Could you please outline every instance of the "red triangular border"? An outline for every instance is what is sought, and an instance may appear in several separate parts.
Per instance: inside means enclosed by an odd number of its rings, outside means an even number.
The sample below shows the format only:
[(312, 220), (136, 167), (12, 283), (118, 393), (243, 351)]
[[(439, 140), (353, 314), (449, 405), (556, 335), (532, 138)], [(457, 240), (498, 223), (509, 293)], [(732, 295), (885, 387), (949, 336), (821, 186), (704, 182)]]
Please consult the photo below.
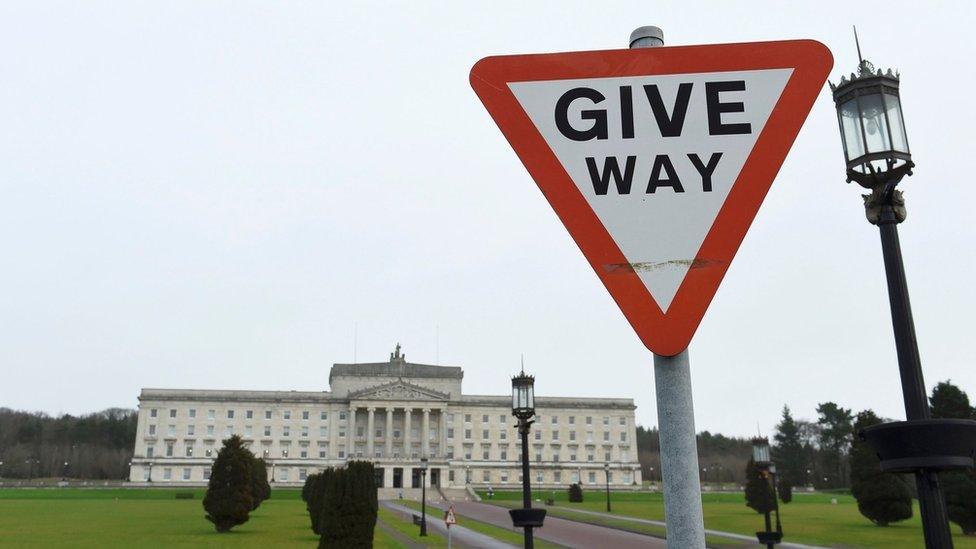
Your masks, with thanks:
[[(471, 85), (557, 214), (646, 347), (658, 355), (673, 356), (686, 349), (826, 79), (834, 61), (825, 45), (812, 40), (786, 41), (488, 57), (479, 61), (470, 72)], [(514, 82), (754, 70), (792, 68), (792, 74), (688, 272), (665, 316), (634, 271), (618, 267), (628, 262), (510, 90), (508, 84)]]

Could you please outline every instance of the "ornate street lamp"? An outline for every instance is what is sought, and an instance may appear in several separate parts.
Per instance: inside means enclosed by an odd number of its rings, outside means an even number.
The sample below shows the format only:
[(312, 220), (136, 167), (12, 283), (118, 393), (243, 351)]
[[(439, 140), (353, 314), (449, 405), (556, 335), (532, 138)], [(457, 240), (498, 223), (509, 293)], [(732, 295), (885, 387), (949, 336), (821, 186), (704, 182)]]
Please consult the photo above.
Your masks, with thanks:
[(151, 483), (152, 481), (151, 475), (152, 471), (153, 462), (149, 460), (148, 464), (147, 482)]
[(783, 534), (778, 505), (778, 497), (776, 489), (776, 468), (771, 459), (771, 454), (768, 439), (764, 437), (757, 437), (752, 440), (753, 460), (765, 480), (770, 491), (776, 518), (776, 529), (772, 530), (770, 511), (767, 507), (764, 513), (765, 531), (756, 532), (757, 538), (760, 544), (764, 544), (770, 549), (782, 541)]
[(831, 84), (847, 166), (847, 181), (854, 181), (872, 192), (863, 197), (868, 221), (879, 227), (886, 275), (893, 328), (907, 421), (882, 424), (864, 429), (857, 435), (873, 448), (880, 458), (882, 471), (915, 473), (926, 548), (953, 547), (945, 504), (937, 475), (940, 470), (973, 468), (976, 449), (976, 422), (970, 420), (932, 419), (923, 378), (897, 227), (906, 217), (905, 200), (896, 185), (916, 167), (910, 153), (900, 98), (900, 76), (890, 70), (882, 71), (861, 57), (858, 44), (859, 65), (857, 73), (841, 79), (837, 85)]
[(428, 457), (422, 457), (420, 461), (421, 463), (421, 469), (422, 501), (422, 514), (420, 526), (420, 536), (427, 536), (426, 509), (426, 479), (428, 467)]
[(609, 514), (611, 512), (610, 489), (610, 463), (605, 461), (604, 467), (606, 479), (606, 509)]
[(68, 461), (64, 461), (63, 465), (62, 476), (62, 481), (66, 481), (67, 479), (67, 472), (69, 464), (69, 462)]
[(529, 549), (534, 548), (532, 528), (542, 526), (546, 513), (546, 509), (531, 509), (531, 495), (529, 461), (528, 436), (535, 412), (534, 403), (534, 377), (524, 374), (524, 364), (521, 373), (512, 378), (512, 413), (518, 420), (517, 428), (521, 438), (522, 457), (523, 508), (509, 510), (514, 527), (524, 527), (524, 548)]

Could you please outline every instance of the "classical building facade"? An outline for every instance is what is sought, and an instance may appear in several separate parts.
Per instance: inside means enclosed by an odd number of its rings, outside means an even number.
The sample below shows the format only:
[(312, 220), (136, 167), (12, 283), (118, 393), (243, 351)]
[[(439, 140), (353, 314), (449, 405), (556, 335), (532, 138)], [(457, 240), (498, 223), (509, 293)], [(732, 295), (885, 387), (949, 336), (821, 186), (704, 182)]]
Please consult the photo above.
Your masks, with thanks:
[[(371, 460), (377, 468), (377, 481), (383, 488), (400, 489), (420, 487), (420, 458), (429, 458), (428, 486), (519, 488), (521, 447), (511, 410), (511, 396), (462, 395), (463, 370), (455, 367), (408, 363), (398, 348), (386, 363), (334, 364), (329, 375), (330, 392), (143, 389), (140, 396), (137, 434), (130, 474), (130, 481), (181, 484), (205, 484), (222, 440), (234, 434), (241, 435), (254, 454), (267, 460), (270, 476), (276, 484), (301, 484), (307, 475), (326, 467), (342, 466), (348, 460)], [(535, 422), (530, 435), (530, 455), (533, 486), (546, 487), (565, 486), (573, 482), (602, 486), (606, 482), (605, 463), (610, 464), (610, 483), (617, 488), (641, 483), (636, 444), (635, 406), (632, 399), (537, 397)]]

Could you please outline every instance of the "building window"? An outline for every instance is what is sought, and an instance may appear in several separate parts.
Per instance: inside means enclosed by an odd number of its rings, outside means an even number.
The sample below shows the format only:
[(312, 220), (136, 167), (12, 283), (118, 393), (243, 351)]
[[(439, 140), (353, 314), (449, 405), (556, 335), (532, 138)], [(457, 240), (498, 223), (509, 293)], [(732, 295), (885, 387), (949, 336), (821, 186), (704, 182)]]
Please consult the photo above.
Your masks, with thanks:
[(208, 425), (207, 428), (207, 435), (213, 436), (214, 434), (214, 425)]
[(609, 431), (605, 431), (603, 434), (603, 439), (605, 442), (609, 442), (610, 438), (610, 433)]
[[(447, 459), (453, 459), (454, 457), (454, 451), (453, 447), (449, 447), (447, 451)], [(394, 457), (399, 457), (395, 455)]]
[(253, 426), (249, 425), (245, 425), (245, 437), (249, 438), (253, 437)]
[(265, 413), (265, 419), (268, 420), (272, 419), (272, 411), (268, 410), (266, 410)]
[(575, 416), (569, 416), (568, 422), (570, 426), (575, 424)]
[(535, 455), (535, 461), (537, 462), (541, 462), (542, 460), (542, 454), (541, 452), (537, 452)]
[(471, 414), (465, 414), (464, 419), (465, 423), (470, 423), (471, 421)]
[(453, 439), (454, 437), (454, 428), (452, 427), (448, 427), (447, 430), (447, 438), (449, 439)]
[(212, 420), (215, 419), (215, 410), (213, 409), (209, 409), (207, 415), (208, 419)]
[(307, 469), (303, 468), (299, 469), (299, 481), (305, 481), (307, 477)]
[(342, 410), (339, 414), (339, 420), (342, 421), (346, 421), (347, 419), (347, 412), (343, 411)]
[(163, 473), (163, 479), (166, 480), (171, 480), (172, 476), (172, 472), (171, 468), (164, 468)]
[(338, 452), (338, 458), (341, 459), (345, 459), (345, 452), (344, 448), (340, 448)]
[(552, 440), (554, 441), (558, 441), (559, 439), (559, 431), (555, 430), (553, 430), (552, 433)]
[(490, 471), (488, 470), (484, 470), (483, 473), (483, 482), (490, 482)]
[(156, 433), (156, 425), (152, 424), (150, 426), (149, 424), (149, 429), (148, 433), (150, 436), (154, 436)]
[(472, 458), (471, 447), (465, 447), (465, 459), (467, 460), (471, 460)]
[(471, 429), (465, 429), (465, 439), (471, 439)]
[(319, 449), (319, 453), (318, 454), (319, 458), (324, 459), (326, 458), (327, 454), (327, 453), (325, 449)]
[(588, 453), (587, 456), (587, 461), (589, 462), (593, 462), (594, 460), (594, 456), (592, 453)]
[(229, 425), (225, 427), (225, 434), (228, 438), (234, 434), (233, 426)]
[(209, 480), (211, 476), (211, 472), (212, 472), (210, 468), (204, 468), (203, 476), (204, 480)]
[(265, 425), (263, 431), (263, 436), (266, 437), (271, 437), (271, 426), (267, 425)]
[(502, 425), (504, 425), (506, 421), (506, 415), (503, 414), (499, 416), (499, 423)]
[(305, 421), (309, 420), (309, 411), (302, 411), (302, 420)]
[(195, 426), (191, 424), (187, 426), (187, 436), (194, 436), (195, 430)]
[(306, 438), (308, 437), (309, 433), (309, 429), (307, 425), (303, 425), (301, 428), (301, 437)]
[(428, 440), (436, 440), (438, 436), (438, 433), (436, 428), (430, 428), (429, 431), (428, 436)]
[(282, 436), (287, 437), (291, 436), (290, 435), (290, 427), (288, 426), (283, 426), (282, 431)]
[(503, 461), (507, 460), (507, 450), (502, 449), (500, 453), (500, 459)]
[(154, 447), (152, 446), (148, 446), (147, 448), (146, 457), (149, 458), (153, 458), (154, 456)]
[(503, 430), (501, 432), (500, 430), (499, 436), (500, 440), (507, 440), (507, 432)]
[(571, 453), (570, 456), (570, 461), (572, 462), (576, 462), (577, 460), (577, 456), (575, 453)]
[(605, 462), (609, 462), (611, 459), (611, 454), (608, 450), (608, 452), (605, 452)]
[(152, 418), (156, 418), (157, 416), (157, 409), (153, 408), (151, 409), (150, 410), (150, 417)]
[(286, 420), (290, 420), (291, 416), (290, 410), (285, 410), (287, 411), (283, 411), (283, 419)]
[(213, 451), (213, 449), (211, 448), (206, 448), (205, 452), (205, 456), (208, 457), (212, 457)]
[(319, 431), (319, 437), (324, 438), (328, 436), (328, 428), (325, 426), (320, 426)]
[(302, 448), (300, 451), (300, 458), (304, 458), (303, 459), (308, 457), (306, 448)]
[(189, 481), (191, 477), (191, 469), (189, 468), (184, 468), (183, 471), (183, 480), (185, 481)]
[(289, 456), (289, 451), (286, 447), (285, 449), (282, 449), (282, 457), (284, 458), (288, 458)]
[[(401, 431), (398, 429), (394, 429), (393, 434), (394, 438), (397, 439), (401, 438)], [(449, 431), (453, 431), (452, 429)]]
[(482, 432), (482, 439), (485, 440), (489, 439), (489, 431), (488, 429), (484, 429)]
[(508, 482), (508, 472), (503, 470), (500, 474), (500, 480), (503, 484)]
[(541, 430), (535, 430), (534, 432), (534, 436), (535, 440), (541, 440), (541, 436), (542, 434)]
[(552, 425), (557, 425), (558, 423), (558, 416), (553, 416), (551, 421)]
[(574, 483), (578, 483), (580, 479), (578, 471), (572, 473), (571, 478), (571, 482)]
[(603, 425), (608, 426), (610, 422), (610, 418), (608, 416), (604, 416), (603, 419)]
[(173, 444), (167, 444), (166, 447), (166, 457), (172, 457), (173, 455)]
[(364, 427), (357, 427), (356, 430), (356, 436), (359, 437), (363, 437), (364, 435)]
[(176, 435), (176, 426), (171, 424), (172, 425), (168, 425), (167, 430), (167, 435), (171, 437), (175, 437)]
[(594, 439), (593, 438), (593, 433), (592, 431), (588, 431), (586, 437), (586, 442), (589, 443), (593, 443)]
[(623, 416), (622, 415), (619, 419), (619, 424), (622, 426), (626, 426), (627, 422), (627, 418)]
[(558, 451), (554, 451), (552, 455), (552, 461), (554, 462), (558, 462), (560, 457)]
[(627, 441), (626, 432), (621, 432), (620, 435), (620, 442), (625, 442)]
[(595, 476), (595, 472), (589, 472), (588, 475), (588, 481), (591, 485), (592, 484), (596, 482)]
[(169, 417), (172, 418), (176, 418), (177, 416), (177, 410), (175, 409), (170, 409), (169, 412)]
[(586, 425), (592, 425), (592, 417), (590, 416), (586, 416), (585, 420)]
[(196, 418), (196, 409), (189, 409), (188, 414), (189, 412), (189, 418)]
[(482, 417), (482, 422), (487, 424), (488, 422), (489, 424), (489, 416), (486, 414), (485, 413)]
[(542, 483), (543, 481), (543, 473), (541, 472), (537, 472), (536, 478), (536, 482), (538, 483)]
[(284, 467), (280, 467), (279, 469), (278, 467), (279, 477), (279, 481), (282, 482), (288, 482), (289, 478), (289, 469)]
[(234, 410), (227, 410), (227, 419), (234, 419)]
[(629, 457), (627, 452), (623, 450), (622, 449), (619, 453), (619, 460), (622, 462), (627, 462)]
[(326, 411), (321, 411), (320, 414), (320, 420), (327, 420), (328, 416)]
[(246, 410), (245, 413), (245, 419), (253, 419), (253, 410)]
[(489, 456), (490, 452), (489, 449), (485, 448), (483, 448), (482, 457), (483, 460), (487, 461), (491, 458)]
[(186, 458), (187, 457), (193, 457), (193, 446), (191, 445), (187, 445), (185, 451)]
[(344, 428), (340, 428), (339, 433), (339, 437), (341, 438), (345, 438), (346, 436), (346, 432)]

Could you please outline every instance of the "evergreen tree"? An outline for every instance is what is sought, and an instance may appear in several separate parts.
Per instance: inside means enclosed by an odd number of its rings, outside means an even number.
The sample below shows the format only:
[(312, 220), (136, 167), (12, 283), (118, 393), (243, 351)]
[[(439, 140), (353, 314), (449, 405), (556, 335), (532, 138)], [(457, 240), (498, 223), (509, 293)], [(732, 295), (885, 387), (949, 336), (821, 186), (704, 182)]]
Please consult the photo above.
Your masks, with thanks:
[(324, 470), (320, 473), (311, 475), (307, 478), (302, 491), (302, 498), (306, 501), (306, 505), (311, 521), (311, 527), (314, 533), (318, 535), (323, 534), (320, 526), (326, 477), (334, 473), (334, 469), (329, 468)]
[(271, 493), (271, 488), (268, 479), (266, 463), (263, 458), (256, 458), (252, 452), (251, 456), (252, 460), (251, 471), (251, 481), (250, 485), (253, 502), (252, 510), (256, 510), (262, 502), (270, 497)]
[(842, 486), (847, 477), (845, 463), (847, 454), (852, 441), (852, 423), (853, 417), (850, 409), (845, 409), (832, 402), (826, 402), (818, 405), (818, 424), (821, 428), (820, 435), (820, 446), (823, 472), (828, 479), (826, 485), (832, 487)]
[(792, 502), (792, 494), (793, 486), (788, 481), (782, 480), (777, 481), (777, 489), (780, 501), (781, 501), (785, 504)]
[(579, 483), (574, 483), (569, 486), (568, 494), (568, 498), (569, 502), (574, 503), (579, 503), (583, 502), (583, 491)]
[(377, 516), (378, 506), (375, 478), (375, 470), (371, 462), (355, 461), (348, 464), (346, 468), (325, 476), (323, 502), (318, 526), (322, 532), (319, 545), (320, 549), (364, 549), (371, 548)]
[(932, 416), (935, 418), (945, 418), (970, 419), (974, 416), (968, 395), (958, 387), (949, 380), (938, 383), (933, 390), (930, 399), (930, 403), (932, 410)]
[(233, 527), (246, 522), (250, 511), (253, 507), (253, 498), (251, 492), (251, 471), (253, 456), (248, 449), (244, 447), (242, 440), (237, 434), (224, 441), (213, 466), (206, 494), (203, 500), (203, 505), (207, 513), (206, 518), (213, 523), (218, 532), (227, 532)]
[(768, 480), (764, 477), (760, 469), (751, 457), (747, 463), (745, 472), (746, 476), (745, 497), (747, 506), (753, 509), (758, 513), (763, 513), (773, 510), (774, 506), (772, 487)]
[(803, 484), (805, 480), (806, 463), (804, 457), (804, 450), (801, 440), (798, 425), (794, 420), (788, 407), (784, 405), (782, 420), (776, 427), (776, 433), (774, 437), (775, 444), (772, 449), (772, 457), (779, 471), (780, 486), (797, 486)]
[[(944, 472), (939, 475), (944, 491), (949, 519), (960, 526), (966, 536), (976, 534), (976, 474), (973, 470)], [(933, 390), (930, 400), (933, 418), (943, 418), (968, 419), (973, 417), (973, 411), (967, 394), (948, 380), (938, 384)]]
[[(910, 488), (902, 477), (895, 474), (881, 472), (879, 460), (876, 453), (864, 442), (855, 437), (851, 451), (851, 484), (852, 494), (856, 498), (860, 513), (879, 526), (886, 526), (891, 523), (912, 518), (912, 498)], [(854, 430), (857, 431), (882, 422), (870, 409), (857, 414)]]

